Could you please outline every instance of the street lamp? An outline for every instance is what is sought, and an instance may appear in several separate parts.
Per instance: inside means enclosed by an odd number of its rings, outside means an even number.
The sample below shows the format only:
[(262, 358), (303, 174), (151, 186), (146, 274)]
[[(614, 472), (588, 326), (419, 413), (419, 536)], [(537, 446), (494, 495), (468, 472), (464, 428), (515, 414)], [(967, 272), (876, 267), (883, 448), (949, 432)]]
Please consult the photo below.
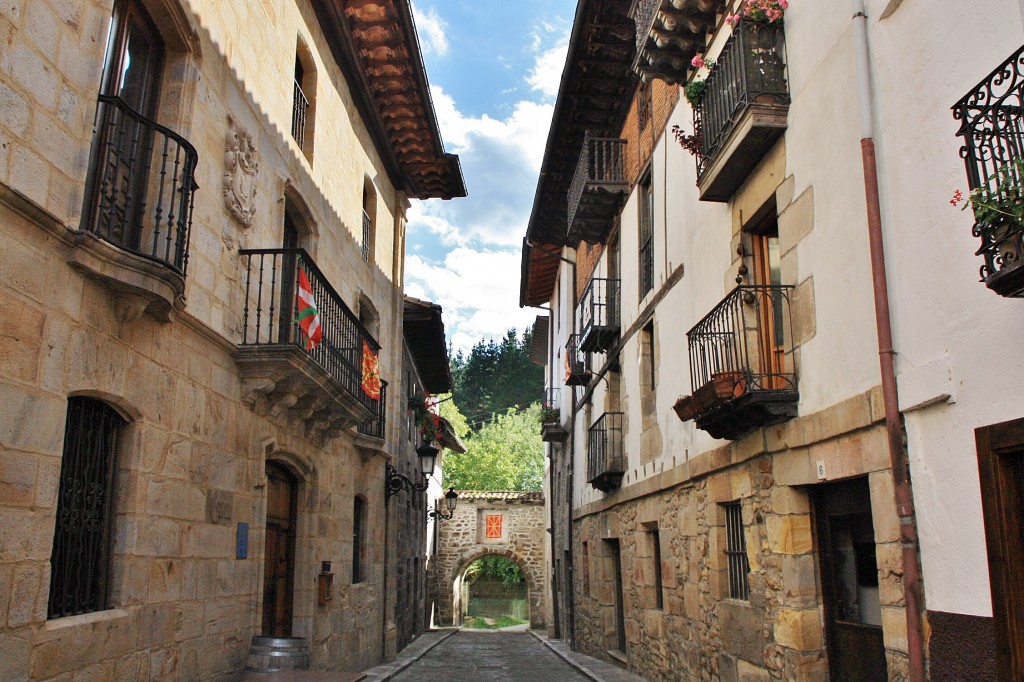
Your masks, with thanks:
[(444, 496), (444, 504), (447, 511), (442, 511), (438, 509), (427, 510), (428, 519), (441, 520), (448, 520), (452, 518), (457, 505), (458, 494), (450, 487)]
[(426, 441), (415, 450), (420, 460), (422, 478), (418, 481), (414, 482), (406, 476), (400, 473), (390, 463), (386, 464), (386, 498), (398, 493), (403, 490), (421, 492), (427, 489), (429, 482), (429, 478), (434, 469), (439, 450), (430, 441)]

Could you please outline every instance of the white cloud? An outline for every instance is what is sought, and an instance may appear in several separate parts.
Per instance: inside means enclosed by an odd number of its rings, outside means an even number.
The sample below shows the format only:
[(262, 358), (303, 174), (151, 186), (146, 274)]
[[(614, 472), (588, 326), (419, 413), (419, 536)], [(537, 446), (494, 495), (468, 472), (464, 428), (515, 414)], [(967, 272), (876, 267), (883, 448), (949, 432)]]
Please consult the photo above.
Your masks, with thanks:
[(547, 97), (553, 98), (557, 95), (567, 54), (567, 44), (561, 44), (540, 53), (537, 57), (533, 68), (525, 78), (533, 90), (539, 91)]
[(424, 14), (415, 4), (413, 7), (414, 19), (418, 33), (421, 39), (421, 47), (425, 53), (431, 53), (443, 56), (448, 52), (448, 44), (446, 32), (448, 25), (446, 21), (439, 16), (435, 8), (431, 7)]
[[(450, 201), (413, 202), (408, 214), (409, 251), (406, 262), (406, 294), (441, 304), (448, 336), (455, 349), (467, 351), (481, 339), (502, 337), (511, 327), (521, 331), (534, 321), (538, 311), (519, 307), (521, 244), (531, 212), (539, 172), (569, 40), (568, 28), (563, 24), (543, 23), (535, 25), (527, 49), (533, 63), (523, 76), (522, 100), (507, 103), (509, 114), (501, 118), (465, 115), (451, 95), (438, 85), (431, 86), (433, 103), (447, 151), (458, 153), (470, 196)], [(416, 21), (422, 35), (431, 35), (431, 12)], [(499, 54), (499, 64), (509, 63)], [(437, 20), (443, 32), (443, 21)]]
[(518, 307), (520, 254), (518, 250), (477, 250), (460, 247), (448, 252), (442, 264), (433, 264), (416, 255), (408, 255), (406, 263), (406, 294), (442, 304), (446, 329), (455, 349), (467, 351), (482, 338), (499, 338), (510, 328), (522, 330), (532, 323), (538, 313), (534, 309)]

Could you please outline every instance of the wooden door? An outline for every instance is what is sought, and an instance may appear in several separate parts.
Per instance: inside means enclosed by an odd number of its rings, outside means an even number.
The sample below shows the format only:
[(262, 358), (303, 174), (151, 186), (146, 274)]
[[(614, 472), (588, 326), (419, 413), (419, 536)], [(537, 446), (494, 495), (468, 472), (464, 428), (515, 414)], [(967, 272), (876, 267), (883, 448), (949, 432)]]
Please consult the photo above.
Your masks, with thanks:
[(292, 609), (295, 560), (295, 542), (297, 486), (295, 480), (285, 469), (272, 463), (266, 463), (266, 473), (268, 478), (265, 559), (264, 574), (262, 635), (273, 637), (290, 637), (292, 630)]
[(825, 618), (826, 641), (832, 682), (884, 682), (888, 680), (881, 622), (878, 575), (868, 482), (866, 478), (815, 486), (815, 506)]
[(622, 576), (621, 547), (618, 539), (606, 540), (612, 566), (612, 573), (615, 604), (615, 648), (625, 654), (627, 650), (627, 642), (625, 628), (624, 605), (624, 598)]
[(985, 528), (993, 615), (995, 626), (998, 679), (1007, 682), (1024, 679), (1024, 575), (1024, 524), (1020, 518), (1024, 503), (1024, 418), (981, 428), (975, 430)]
[(761, 375), (760, 385), (767, 389), (778, 389), (786, 387), (781, 377), (785, 365), (784, 350), (785, 346), (781, 273), (777, 224), (773, 218), (763, 227), (763, 231), (752, 235), (753, 259), (753, 283), (762, 287), (755, 293), (758, 318), (758, 371)]

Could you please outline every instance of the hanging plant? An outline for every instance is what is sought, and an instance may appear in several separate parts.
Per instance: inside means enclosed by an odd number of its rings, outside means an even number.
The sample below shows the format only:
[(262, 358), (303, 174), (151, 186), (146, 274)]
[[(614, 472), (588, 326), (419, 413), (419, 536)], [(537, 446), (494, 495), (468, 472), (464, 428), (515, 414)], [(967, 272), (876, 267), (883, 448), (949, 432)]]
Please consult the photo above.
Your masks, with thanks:
[(762, 23), (773, 23), (781, 21), (785, 12), (788, 8), (788, 0), (747, 0), (739, 12), (726, 17), (726, 22), (734, 29), (741, 19), (747, 19), (753, 22)]
[(706, 87), (706, 81), (703, 79), (695, 79), (684, 86), (683, 90), (684, 96), (694, 109), (699, 107), (703, 99)]
[(695, 130), (693, 134), (688, 134), (676, 123), (671, 130), (677, 142), (688, 152), (694, 156), (700, 156), (703, 152), (702, 138), (699, 128), (695, 126)]
[(409, 400), (409, 408), (419, 432), (424, 442), (433, 442), (439, 440), (443, 434), (443, 430), (440, 416), (434, 412), (432, 408), (436, 407), (436, 402), (429, 392), (415, 393)]

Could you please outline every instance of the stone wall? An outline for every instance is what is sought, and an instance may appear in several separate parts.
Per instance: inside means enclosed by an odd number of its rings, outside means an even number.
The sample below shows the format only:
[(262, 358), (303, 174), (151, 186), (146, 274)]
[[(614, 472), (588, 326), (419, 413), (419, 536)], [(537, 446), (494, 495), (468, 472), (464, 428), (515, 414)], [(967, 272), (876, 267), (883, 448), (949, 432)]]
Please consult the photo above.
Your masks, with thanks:
[[(544, 599), (546, 579), (544, 572), (545, 515), (543, 495), (539, 493), (489, 492), (464, 491), (459, 493), (458, 505), (452, 519), (440, 523), (436, 558), (432, 571), (436, 587), (435, 599), (436, 621), (440, 624), (450, 624), (462, 620), (455, 601), (458, 585), (465, 571), (475, 560), (488, 555), (504, 556), (517, 564), (525, 576), (529, 592), (531, 628), (544, 628), (546, 608)], [(487, 537), (488, 517), (491, 524), (493, 537)], [(494, 517), (499, 519), (500, 533), (495, 526)]]
[[(161, 29), (174, 28), (160, 108), (161, 118), (198, 148), (199, 159), (187, 278), (170, 314), (154, 315), (118, 282), (69, 264), (82, 244), (100, 241), (80, 232), (96, 98), (112, 1), (11, 0), (0, 11), (0, 27), (6, 35), (0, 70), (0, 440), (0, 678), (15, 680), (222, 680), (241, 671), (252, 635), (261, 633), (267, 462), (280, 463), (298, 480), (292, 634), (309, 639), (314, 668), (358, 670), (380, 662), (384, 650), (384, 446), (364, 447), (353, 428), (327, 435), (308, 425), (300, 410), (276, 409), (271, 400), (248, 393), (235, 360), (242, 339), (245, 280), (240, 248), (279, 248), (287, 198), (296, 200), (309, 222), (301, 241), (350, 310), (369, 300), (376, 313), (382, 378), (397, 383), (401, 369), (401, 292), (393, 279), (393, 236), (401, 231), (406, 200), (394, 187), (358, 116), (349, 113), (353, 98), (307, 3), (145, 1)], [(127, 420), (117, 448), (110, 592), (106, 610), (47, 620), (47, 603), (67, 400), (70, 395), (94, 396), (115, 407)], [(246, 227), (233, 218), (224, 202), (225, 142), (237, 127), (249, 132), (260, 161), (252, 223)], [(288, 134), (297, 34), (311, 51), (319, 69), (316, 156), (305, 156)], [(372, 176), (378, 193), (375, 253), (369, 264), (362, 263), (358, 241), (363, 183)], [(351, 584), (354, 496), (366, 497), (365, 581)], [(324, 560), (334, 564), (333, 600), (319, 604), (316, 577)], [(388, 442), (397, 441), (403, 397), (398, 389), (390, 395)], [(249, 524), (248, 553), (236, 559), (238, 524)]]

